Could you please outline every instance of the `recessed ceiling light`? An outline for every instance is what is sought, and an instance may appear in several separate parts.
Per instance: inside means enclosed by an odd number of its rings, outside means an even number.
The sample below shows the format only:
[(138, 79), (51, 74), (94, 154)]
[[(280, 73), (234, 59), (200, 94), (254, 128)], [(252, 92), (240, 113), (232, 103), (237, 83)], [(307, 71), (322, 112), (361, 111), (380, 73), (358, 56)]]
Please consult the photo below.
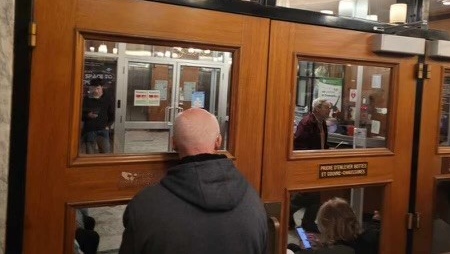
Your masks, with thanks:
[(333, 15), (335, 13), (333, 11), (329, 10), (320, 10), (321, 13)]

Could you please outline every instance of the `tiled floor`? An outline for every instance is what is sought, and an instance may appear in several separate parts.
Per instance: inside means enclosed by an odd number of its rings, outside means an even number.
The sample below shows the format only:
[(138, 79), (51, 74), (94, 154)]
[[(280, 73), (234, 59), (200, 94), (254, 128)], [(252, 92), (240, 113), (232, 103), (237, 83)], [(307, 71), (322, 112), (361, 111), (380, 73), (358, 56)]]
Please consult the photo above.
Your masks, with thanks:
[(121, 205), (119, 206), (113, 206), (93, 208), (88, 209), (89, 216), (93, 217), (96, 221), (96, 225), (95, 230), (100, 236), (100, 242), (99, 244), (98, 253), (107, 253), (109, 254), (116, 253), (119, 248), (121, 243), (123, 230), (122, 218), (126, 205)]

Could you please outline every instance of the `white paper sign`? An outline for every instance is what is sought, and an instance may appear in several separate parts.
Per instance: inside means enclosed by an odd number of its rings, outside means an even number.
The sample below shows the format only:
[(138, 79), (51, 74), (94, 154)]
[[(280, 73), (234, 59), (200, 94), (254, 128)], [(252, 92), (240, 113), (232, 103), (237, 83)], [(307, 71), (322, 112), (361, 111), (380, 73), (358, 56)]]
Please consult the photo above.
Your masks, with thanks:
[(341, 106), (342, 84), (342, 79), (330, 78), (320, 78), (319, 80), (318, 78), (316, 85), (318, 88), (318, 97), (325, 99), (329, 102), (334, 106), (336, 106), (341, 112)]
[(366, 148), (367, 134), (367, 129), (365, 128), (354, 128), (354, 137), (353, 148)]
[(168, 82), (167, 80), (155, 80), (155, 89), (159, 90), (160, 92), (160, 99), (163, 100), (167, 100), (167, 96)]
[(183, 92), (184, 96), (184, 101), (191, 101), (192, 99), (192, 93), (195, 92), (196, 86), (196, 82), (184, 82)]
[(372, 120), (371, 123), (371, 133), (378, 134), (380, 133), (380, 121), (374, 120)]
[(134, 93), (134, 106), (159, 106), (160, 104), (160, 91), (158, 90), (135, 90)]
[(148, 104), (148, 106), (160, 106), (160, 102), (161, 98), (160, 94), (160, 90), (148, 90), (149, 99)]
[(381, 88), (382, 75), (380, 74), (376, 74), (372, 75), (372, 80), (371, 84), (372, 88)]

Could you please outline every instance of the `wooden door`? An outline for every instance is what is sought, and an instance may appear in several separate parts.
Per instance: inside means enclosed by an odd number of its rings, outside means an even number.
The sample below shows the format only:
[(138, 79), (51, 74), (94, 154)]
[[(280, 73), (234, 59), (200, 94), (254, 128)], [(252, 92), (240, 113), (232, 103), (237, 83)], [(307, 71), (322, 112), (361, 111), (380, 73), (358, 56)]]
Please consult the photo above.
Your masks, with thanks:
[[(380, 253), (404, 253), (406, 246), (406, 216), (408, 209), (409, 184), (411, 165), (414, 101), (416, 82), (414, 73), (417, 57), (373, 53), (371, 49), (371, 37), (374, 35), (369, 33), (290, 23), (272, 20), (270, 42), (265, 134), (262, 188), (262, 196), (265, 201), (281, 203), (281, 235), (280, 254), (285, 251), (287, 240), (287, 230), (289, 211), (289, 201), (294, 191), (322, 191), (321, 199), (335, 195), (346, 197), (348, 193), (337, 193), (334, 189), (374, 186), (381, 189), (383, 198), (380, 211), (382, 215), (381, 226)], [(390, 78), (384, 82), (389, 83), (389, 97), (386, 109), (378, 109), (386, 118), (386, 144), (377, 148), (370, 148), (293, 151), (293, 135), (294, 109), (297, 103), (297, 76), (303, 67), (298, 65), (299, 61), (318, 63), (338, 63), (346, 73), (345, 78), (352, 73), (344, 69), (353, 66), (381, 66), (389, 69)], [(356, 163), (367, 163), (367, 175), (321, 178), (319, 169), (324, 165), (337, 166)], [(363, 76), (360, 82), (372, 86), (379, 86)], [(351, 95), (353, 90), (344, 88), (342, 93), (343, 97)], [(366, 200), (371, 198), (381, 195), (366, 194)], [(351, 131), (342, 136), (353, 134), (353, 127)], [(330, 67), (329, 72), (334, 72)]]
[(438, 253), (445, 252), (442, 250), (450, 251), (448, 244), (443, 244), (436, 239), (447, 238), (446, 242), (448, 242), (448, 235), (439, 227), (438, 220), (444, 223), (448, 223), (449, 221), (440, 210), (444, 209), (443, 213), (448, 213), (449, 209), (447, 195), (441, 195), (443, 191), (449, 193), (448, 190), (442, 190), (438, 185), (450, 182), (450, 163), (449, 159), (450, 151), (448, 135), (449, 89), (448, 91), (449, 71), (450, 66), (447, 60), (443, 59), (439, 60), (427, 58), (425, 63), (428, 64), (429, 76), (424, 82), (424, 86), (422, 98), (422, 105), (420, 131), (420, 139), (415, 206), (415, 211), (420, 218), (420, 224), (414, 228), (413, 241), (413, 253)]
[[(80, 0), (54, 1), (36, 1), (34, 13), (39, 33), (33, 54), (26, 195), (24, 253), (73, 253), (74, 241), (75, 208), (106, 206), (126, 203), (135, 194), (147, 185), (158, 181), (176, 158), (176, 154), (164, 153), (81, 155), (79, 151), (80, 142), (83, 60), (86, 40), (106, 41), (108, 48), (113, 47), (108, 43), (117, 41), (153, 45), (195, 47), (233, 52), (233, 63), (231, 71), (231, 92), (229, 110), (228, 144), (225, 153), (235, 160), (237, 166), (256, 189), (260, 191), (262, 145), (269, 28), (269, 21), (265, 19), (169, 5), (145, 1), (115, 0)], [(140, 178), (137, 182), (132, 180)]]

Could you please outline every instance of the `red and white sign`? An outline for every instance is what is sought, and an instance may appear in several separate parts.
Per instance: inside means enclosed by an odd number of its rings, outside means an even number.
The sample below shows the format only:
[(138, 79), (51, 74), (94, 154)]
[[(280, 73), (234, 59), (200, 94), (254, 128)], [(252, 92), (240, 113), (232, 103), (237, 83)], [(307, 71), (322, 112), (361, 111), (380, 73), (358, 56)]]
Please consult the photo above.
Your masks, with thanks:
[(350, 89), (349, 100), (351, 102), (356, 102), (357, 100), (357, 89)]

